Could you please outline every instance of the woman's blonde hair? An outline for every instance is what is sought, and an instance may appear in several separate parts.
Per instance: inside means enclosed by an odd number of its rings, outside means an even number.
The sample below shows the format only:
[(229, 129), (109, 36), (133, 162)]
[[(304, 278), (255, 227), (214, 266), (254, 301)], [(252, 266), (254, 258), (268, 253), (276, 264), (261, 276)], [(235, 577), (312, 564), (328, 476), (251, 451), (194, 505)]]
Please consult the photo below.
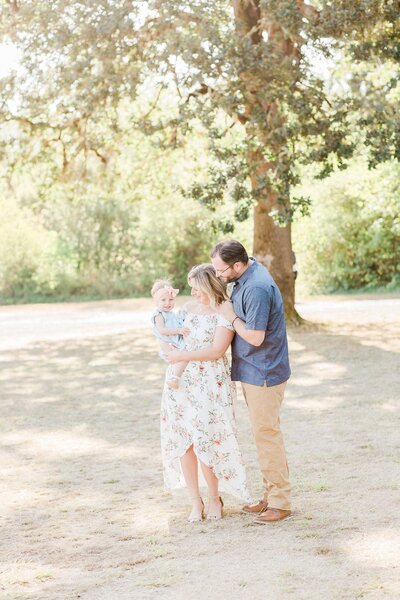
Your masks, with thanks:
[(221, 281), (216, 276), (216, 272), (213, 266), (210, 264), (205, 263), (192, 268), (188, 274), (188, 281), (194, 283), (197, 289), (207, 294), (210, 299), (210, 303), (213, 308), (217, 308), (221, 304), (228, 299), (225, 288)]

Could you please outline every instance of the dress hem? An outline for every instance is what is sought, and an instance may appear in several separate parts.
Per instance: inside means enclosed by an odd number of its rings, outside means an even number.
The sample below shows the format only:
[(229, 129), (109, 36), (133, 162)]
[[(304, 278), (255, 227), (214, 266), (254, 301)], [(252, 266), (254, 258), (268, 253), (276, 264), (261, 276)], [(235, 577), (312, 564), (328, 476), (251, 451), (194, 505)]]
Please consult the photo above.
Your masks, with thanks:
[[(170, 462), (171, 466), (177, 459), (179, 461), (184, 454), (193, 446), (193, 450), (198, 460), (202, 462), (211, 469), (218, 480), (226, 489), (224, 491), (239, 499), (244, 502), (253, 502), (253, 498), (249, 494), (246, 496), (240, 494), (229, 485), (228, 480), (224, 479), (224, 477), (220, 475), (215, 471), (215, 467), (211, 464), (202, 459), (201, 453), (196, 451), (196, 447), (193, 440), (186, 448), (182, 453), (174, 457)], [(169, 491), (172, 490), (181, 488), (186, 487), (186, 483), (180, 480), (175, 486), (168, 486), (164, 484), (165, 489)], [(182, 471), (180, 469), (180, 476), (183, 477)], [(174, 471), (176, 470), (172, 467)]]

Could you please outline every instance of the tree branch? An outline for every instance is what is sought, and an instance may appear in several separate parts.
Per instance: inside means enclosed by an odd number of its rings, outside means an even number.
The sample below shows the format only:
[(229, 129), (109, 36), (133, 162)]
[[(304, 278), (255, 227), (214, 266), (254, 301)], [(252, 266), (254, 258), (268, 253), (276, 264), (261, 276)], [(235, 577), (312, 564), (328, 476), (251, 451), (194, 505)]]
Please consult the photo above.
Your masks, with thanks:
[(302, 0), (296, 0), (296, 3), (302, 16), (315, 25), (319, 21), (320, 17), (320, 12), (316, 8), (309, 4), (307, 4)]
[(153, 103), (147, 113), (144, 114), (141, 118), (141, 120), (143, 120), (147, 118), (153, 111), (157, 106), (162, 91), (165, 87), (165, 85), (163, 84), (161, 84), (156, 97)]
[(49, 123), (41, 121), (35, 122), (26, 117), (22, 116), (14, 115), (10, 113), (5, 117), (5, 121), (9, 122), (14, 121), (18, 122), (24, 125), (28, 125), (32, 129), (46, 129), (46, 128), (58, 131), (68, 126), (63, 127), (59, 126), (54, 126)]
[(17, 0), (6, 0), (9, 5), (11, 9), (12, 14), (16, 14), (18, 12), (19, 8), (19, 4)]
[[(204, 95), (208, 93), (212, 93), (217, 94), (216, 90), (207, 85), (202, 83), (198, 89), (191, 92), (187, 95), (186, 104), (190, 99), (192, 97), (196, 97), (200, 95)], [(241, 113), (234, 112), (234, 111), (230, 112), (226, 110), (227, 114), (235, 121), (239, 122), (244, 125), (249, 121), (249, 118)]]
[(96, 155), (101, 161), (104, 165), (107, 165), (108, 163), (108, 159), (102, 154), (94, 147), (90, 145), (88, 147), (92, 152), (96, 154)]

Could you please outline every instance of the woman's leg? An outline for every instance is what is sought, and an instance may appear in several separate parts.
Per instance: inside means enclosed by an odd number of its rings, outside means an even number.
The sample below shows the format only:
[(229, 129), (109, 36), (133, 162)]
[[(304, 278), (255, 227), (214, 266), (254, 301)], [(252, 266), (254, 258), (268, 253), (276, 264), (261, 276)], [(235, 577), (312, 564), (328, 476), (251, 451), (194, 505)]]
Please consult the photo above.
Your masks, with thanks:
[(220, 519), (222, 515), (222, 503), (219, 496), (218, 487), (218, 480), (210, 466), (207, 465), (200, 461), (202, 472), (205, 479), (208, 487), (209, 499), (207, 515), (207, 519)]
[(193, 449), (192, 445), (180, 459), (183, 474), (188, 490), (189, 495), (192, 501), (192, 510), (188, 520), (199, 520), (202, 518), (203, 510), (203, 503), (200, 494), (198, 479), (198, 461)]

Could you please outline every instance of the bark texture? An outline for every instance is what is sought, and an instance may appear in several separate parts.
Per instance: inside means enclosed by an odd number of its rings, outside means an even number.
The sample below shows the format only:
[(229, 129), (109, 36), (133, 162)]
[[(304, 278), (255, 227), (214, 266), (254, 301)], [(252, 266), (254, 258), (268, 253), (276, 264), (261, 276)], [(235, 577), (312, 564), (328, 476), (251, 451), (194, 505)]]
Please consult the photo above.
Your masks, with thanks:
[[(297, 325), (301, 320), (295, 309), (295, 292), (290, 224), (283, 227), (278, 225), (270, 214), (272, 210), (282, 212), (290, 207), (289, 196), (282, 201), (271, 185), (268, 174), (276, 169), (278, 161), (267, 161), (261, 151), (248, 153), (248, 160), (252, 174), (251, 178), (253, 191), (257, 194), (257, 201), (254, 211), (254, 229), (253, 252), (256, 258), (268, 268), (279, 287), (284, 299), (286, 318)], [(249, 68), (241, 73), (241, 78), (246, 87), (245, 97), (246, 101), (245, 114), (249, 121), (246, 126), (249, 137), (256, 135), (258, 141), (267, 148), (272, 149), (274, 156), (285, 156), (285, 142), (281, 141), (278, 147), (273, 137), (273, 130), (285, 125), (285, 119), (280, 113), (277, 99), (271, 102), (260, 93), (259, 80), (256, 73)], [(259, 0), (232, 0), (238, 36), (246, 37), (254, 45), (263, 43), (262, 31), (267, 34), (269, 43), (283, 60), (298, 61), (298, 46), (288, 37), (279, 24), (269, 19), (268, 15), (262, 14)], [(254, 111), (263, 112), (263, 124), (254, 131), (254, 123), (249, 124)], [(263, 179), (266, 184), (259, 185)]]

